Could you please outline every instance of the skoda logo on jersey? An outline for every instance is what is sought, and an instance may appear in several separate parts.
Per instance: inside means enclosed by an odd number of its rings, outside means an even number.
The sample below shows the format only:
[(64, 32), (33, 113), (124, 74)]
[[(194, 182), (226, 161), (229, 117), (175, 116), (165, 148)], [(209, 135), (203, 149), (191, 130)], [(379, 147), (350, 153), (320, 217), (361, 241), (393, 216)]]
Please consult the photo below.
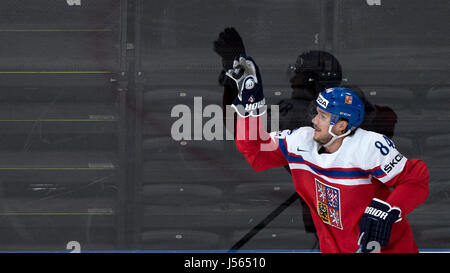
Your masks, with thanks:
[(330, 102), (326, 99), (320, 94), (319, 95), (316, 101), (318, 104), (325, 108), (327, 108), (327, 107), (329, 103)]
[(254, 79), (252, 78), (250, 78), (246, 80), (245, 83), (245, 89), (253, 89), (255, 85)]
[(398, 163), (400, 163), (404, 156), (403, 155), (399, 153), (394, 157), (392, 161), (387, 164), (384, 165), (383, 169), (387, 174), (392, 171)]

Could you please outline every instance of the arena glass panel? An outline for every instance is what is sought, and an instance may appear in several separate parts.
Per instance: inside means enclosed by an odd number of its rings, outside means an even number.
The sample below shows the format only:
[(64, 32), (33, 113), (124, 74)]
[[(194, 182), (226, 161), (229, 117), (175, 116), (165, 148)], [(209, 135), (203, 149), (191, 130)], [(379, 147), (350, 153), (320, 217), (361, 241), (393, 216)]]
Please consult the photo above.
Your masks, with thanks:
[(97, 250), (114, 249), (118, 244), (118, 217), (120, 209), (118, 202), (119, 175), (120, 170), (118, 122), (120, 118), (117, 104), (117, 76), (120, 64), (119, 49), (120, 1), (114, 0), (84, 1), (55, 1), (51, 0), (15, 1), (6, 0), (0, 2), (0, 60), (0, 101), (1, 155), (0, 170), (1, 220), (0, 251), (58, 251), (67, 252), (74, 247), (83, 250)]
[[(308, 124), (312, 112), (297, 103), (299, 94), (292, 82), (298, 55), (311, 50), (321, 50), (333, 54), (341, 65), (342, 85), (352, 88), (372, 106), (366, 126), (389, 136), (406, 157), (423, 159), (430, 169), (430, 192), (427, 200), (407, 216), (420, 251), (450, 250), (448, 209), (449, 193), (448, 173), (449, 137), (448, 64), (450, 59), (447, 17), (450, 7), (448, 1), (439, 0), (426, 3), (422, 1), (346, 0), (219, 1), (89, 0), (4, 0), (0, 5), (0, 83), (0, 126), (2, 130), (0, 168), (0, 251), (69, 251), (74, 246), (82, 251), (226, 251), (230, 250), (319, 251), (319, 245), (308, 219), (308, 211), (295, 195), (291, 176), (286, 168), (276, 168), (261, 172), (254, 172), (227, 134), (227, 127), (213, 126), (211, 121), (223, 118), (215, 111), (223, 104), (222, 59), (214, 50), (214, 43), (225, 28), (234, 27), (242, 39), (247, 55), (254, 57), (261, 70), (267, 104), (278, 107), (270, 110), (269, 121), (279, 110), (279, 129), (290, 129)], [(243, 240), (264, 218), (277, 216), (248, 241)], [(174, 127), (180, 120), (182, 113), (186, 119), (182, 127)], [(207, 139), (213, 131), (220, 139)]]
[[(283, 168), (273, 169), (263, 173), (255, 173), (235, 147), (234, 140), (225, 140), (226, 128), (214, 128), (223, 134), (221, 139), (208, 140), (194, 132), (194, 123), (206, 124), (209, 118), (196, 116), (209, 105), (222, 105), (223, 86), (218, 83), (222, 68), (222, 59), (213, 49), (214, 42), (225, 28), (234, 27), (243, 41), (247, 55), (255, 57), (263, 75), (266, 95), (271, 104), (278, 104), (281, 100), (291, 98), (292, 93), (287, 72), (289, 65), (295, 63), (298, 55), (305, 51), (319, 49), (324, 14), (322, 1), (280, 1), (275, 5), (270, 1), (213, 1), (174, 1), (170, 2), (144, 1), (140, 22), (142, 87), (144, 116), (142, 122), (142, 146), (142, 171), (138, 173), (144, 191), (142, 195), (141, 236), (139, 240), (144, 250), (197, 249), (230, 249), (235, 243), (273, 210), (295, 192), (289, 173)], [(292, 242), (286, 248), (290, 248), (296, 244), (299, 249), (312, 249), (317, 247), (315, 235), (303, 231), (301, 204), (297, 202), (270, 224), (272, 230), (268, 236), (262, 233), (255, 237), (256, 241), (246, 248), (268, 249), (274, 246), (283, 248), (283, 242)], [(176, 139), (172, 136), (172, 128), (177, 119), (170, 112), (185, 104), (193, 115), (187, 119), (192, 123), (190, 140)], [(305, 239), (298, 236), (294, 231), (305, 232)], [(211, 240), (205, 241), (206, 235), (213, 236)]]
[[(447, 235), (450, 219), (444, 210), (435, 209), (438, 203), (443, 208), (448, 206), (448, 167), (449, 160), (448, 127), (450, 123), (448, 108), (448, 98), (440, 97), (440, 94), (448, 94), (448, 82), (445, 75), (449, 73), (448, 62), (450, 58), (450, 43), (447, 24), (443, 24), (450, 8), (448, 1), (435, 1), (426, 4), (420, 1), (380, 1), (381, 5), (368, 5), (362, 1), (338, 1), (336, 8), (337, 20), (334, 45), (343, 63), (343, 68), (348, 82), (361, 88), (369, 101), (376, 105), (390, 107), (397, 115), (394, 140), (398, 140), (398, 148), (409, 158), (418, 158), (424, 160), (430, 170), (430, 193), (426, 202), (420, 206), (408, 216), (419, 248), (449, 249), (450, 245)], [(442, 235), (442, 240), (437, 240), (437, 234)]]
[[(221, 3), (211, 7), (196, 1), (186, 4), (173, 2), (169, 4), (144, 4), (142, 29), (142, 68), (145, 80), (143, 89), (147, 123), (143, 125), (143, 137), (149, 150), (144, 149), (142, 185), (165, 182), (173, 183), (183, 192), (183, 183), (214, 186), (215, 190), (208, 208), (192, 205), (166, 207), (145, 205), (144, 222), (156, 223), (150, 219), (161, 219), (156, 226), (167, 220), (167, 229), (172, 224), (177, 227), (177, 234), (172, 235), (173, 241), (178, 241), (177, 248), (183, 248), (183, 237), (178, 225), (183, 225), (189, 230), (199, 230), (217, 235), (214, 243), (195, 247), (226, 248), (245, 232), (242, 225), (246, 218), (227, 216), (232, 208), (247, 209), (248, 223), (263, 217), (252, 217), (263, 211), (271, 211), (276, 205), (280, 187), (289, 191), (289, 176), (283, 169), (267, 171), (262, 175), (252, 171), (230, 142), (216, 143), (203, 140), (176, 141), (171, 144), (170, 138), (159, 133), (169, 130), (177, 118), (162, 114), (170, 112), (176, 104), (186, 105), (191, 111), (191, 138), (195, 138), (195, 97), (202, 98), (202, 106), (221, 103), (221, 89), (217, 83), (217, 74), (220, 69), (220, 57), (213, 53), (212, 42), (224, 27), (234, 26), (243, 38), (247, 54), (254, 57), (261, 68), (267, 102), (275, 104), (283, 99), (288, 105), (292, 102), (284, 71), (287, 63), (293, 63), (293, 57), (307, 50), (325, 50), (335, 55), (341, 64), (343, 76), (342, 85), (356, 88), (372, 106), (390, 110), (397, 118), (387, 117), (373, 123), (382, 133), (387, 132), (407, 157), (424, 159), (430, 169), (430, 200), (446, 206), (448, 193), (445, 183), (448, 146), (444, 140), (448, 135), (449, 126), (447, 99), (434, 99), (441, 93), (446, 93), (449, 55), (448, 25), (444, 24), (449, 8), (447, 1), (437, 1), (427, 5), (420, 1), (318, 1), (313, 4), (309, 1), (294, 2), (284, 1), (270, 8), (259, 1), (256, 8), (252, 3)], [(437, 211), (428, 200), (409, 216), (419, 248), (425, 249), (434, 247), (448, 249), (448, 242), (436, 242), (437, 234), (444, 234), (450, 225), (444, 210)], [(288, 231), (303, 228), (300, 204), (296, 203), (297, 213), (290, 209), (284, 213), (292, 223), (283, 222), (282, 217), (274, 221), (268, 229)], [(274, 239), (286, 236), (273, 232), (271, 240), (265, 241), (263, 233), (243, 248), (267, 248), (274, 245), (282, 249), (283, 243)], [(317, 249), (312, 238), (298, 241), (298, 249)], [(146, 249), (164, 248), (164, 243), (143, 240)], [(152, 147), (149, 139), (163, 136), (161, 146), (156, 139)], [(142, 231), (152, 231), (155, 227), (143, 224)], [(151, 202), (151, 197), (143, 195), (142, 203)], [(202, 219), (209, 217), (214, 220), (204, 225)], [(169, 157), (166, 165), (158, 159)], [(189, 215), (184, 220), (174, 219), (183, 215)], [(164, 207), (171, 217), (164, 218)], [(168, 171), (168, 165), (173, 165), (174, 171)], [(428, 210), (434, 216), (424, 217)], [(252, 225), (243, 225), (250, 230)], [(207, 119), (201, 117), (203, 125)], [(438, 145), (433, 139), (441, 140)], [(226, 224), (234, 227), (225, 229)], [(281, 199), (289, 197), (286, 193)], [(287, 249), (291, 244), (285, 243)]]

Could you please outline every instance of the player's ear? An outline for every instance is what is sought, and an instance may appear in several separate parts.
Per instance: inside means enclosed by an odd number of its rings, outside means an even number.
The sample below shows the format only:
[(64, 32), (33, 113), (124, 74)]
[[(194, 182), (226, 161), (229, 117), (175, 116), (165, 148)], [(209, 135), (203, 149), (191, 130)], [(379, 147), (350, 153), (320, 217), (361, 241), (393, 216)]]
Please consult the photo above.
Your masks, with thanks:
[(347, 124), (348, 126), (348, 121), (344, 119), (340, 119), (336, 124), (335, 126), (338, 132), (340, 132), (342, 134), (346, 132)]

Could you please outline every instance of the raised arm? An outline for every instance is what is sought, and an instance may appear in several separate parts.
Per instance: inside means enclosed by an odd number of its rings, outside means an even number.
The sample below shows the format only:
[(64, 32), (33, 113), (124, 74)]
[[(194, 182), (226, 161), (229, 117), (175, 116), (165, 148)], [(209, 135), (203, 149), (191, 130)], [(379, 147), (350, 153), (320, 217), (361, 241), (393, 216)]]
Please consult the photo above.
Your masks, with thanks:
[(231, 106), (234, 108), (238, 115), (235, 138), (237, 148), (242, 153), (255, 171), (261, 171), (269, 168), (287, 165), (287, 161), (278, 147), (278, 140), (279, 134), (274, 133), (272, 134), (267, 133), (264, 125), (263, 116), (266, 112), (267, 106), (266, 107), (263, 91), (262, 81), (258, 67), (251, 57), (241, 56), (233, 62), (233, 68), (227, 71), (226, 75), (234, 82), (238, 92)]

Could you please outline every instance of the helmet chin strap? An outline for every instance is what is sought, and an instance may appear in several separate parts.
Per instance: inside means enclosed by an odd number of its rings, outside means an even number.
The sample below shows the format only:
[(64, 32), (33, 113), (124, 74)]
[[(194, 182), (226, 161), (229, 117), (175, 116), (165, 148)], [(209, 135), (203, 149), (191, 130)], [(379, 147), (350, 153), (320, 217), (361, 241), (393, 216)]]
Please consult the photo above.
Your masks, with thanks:
[(351, 130), (347, 130), (344, 134), (340, 135), (339, 136), (333, 133), (332, 134), (332, 129), (334, 125), (330, 125), (328, 131), (329, 134), (332, 135), (332, 139), (327, 143), (322, 146), (325, 147), (325, 148), (331, 145), (334, 141), (338, 139), (346, 136), (350, 134), (351, 132)]

